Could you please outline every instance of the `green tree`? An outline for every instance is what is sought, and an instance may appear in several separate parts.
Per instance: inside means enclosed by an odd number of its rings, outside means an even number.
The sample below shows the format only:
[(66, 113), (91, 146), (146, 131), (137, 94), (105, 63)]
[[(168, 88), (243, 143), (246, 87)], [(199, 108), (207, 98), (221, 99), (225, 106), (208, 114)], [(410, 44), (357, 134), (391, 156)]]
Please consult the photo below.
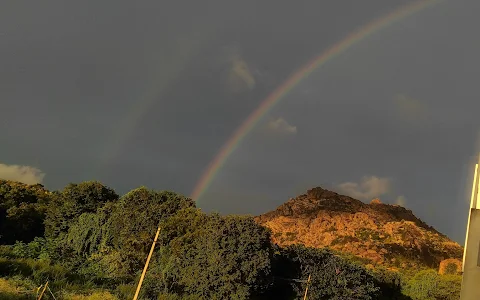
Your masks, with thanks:
[(46, 236), (50, 238), (56, 238), (60, 235), (68, 232), (69, 227), (82, 213), (94, 213), (100, 207), (109, 202), (118, 200), (119, 196), (112, 189), (107, 187), (101, 183), (96, 181), (89, 181), (76, 184), (72, 183), (68, 185), (61, 191), (53, 193), (52, 200), (47, 210), (47, 215), (45, 220), (46, 232)]
[(54, 257), (60, 260), (68, 267), (77, 270), (78, 273), (94, 278), (113, 278), (127, 275), (115, 261), (107, 261), (114, 255), (111, 242), (112, 236), (107, 224), (113, 210), (115, 206), (115, 202), (107, 202), (104, 206), (99, 208), (93, 213), (89, 212), (81, 214), (76, 220), (70, 222), (68, 232), (60, 238), (55, 239), (55, 253)]
[[(156, 230), (160, 222), (175, 214), (180, 210), (194, 207), (193, 201), (173, 192), (151, 190), (142, 187), (131, 191), (116, 201), (110, 201), (116, 197), (100, 197), (96, 198), (95, 193), (90, 193), (91, 201), (86, 201), (80, 197), (71, 197), (82, 193), (69, 190), (63, 197), (76, 200), (69, 203), (54, 213), (56, 224), (64, 224), (63, 229), (54, 239), (55, 244), (53, 257), (62, 261), (65, 265), (79, 273), (90, 278), (127, 281), (132, 280), (142, 269)], [(103, 203), (93, 211), (95, 205), (86, 206), (84, 203)], [(95, 201), (95, 199), (108, 199), (105, 201)]]
[(40, 184), (30, 185), (18, 182), (4, 180), (0, 180), (0, 244), (12, 244), (17, 241), (28, 242), (32, 241), (36, 237), (43, 237), (45, 228), (43, 224), (44, 222), (46, 209), (51, 197), (51, 193)]
[(197, 210), (186, 210), (169, 219), (161, 227), (166, 229), (162, 237), (163, 246), (156, 260), (156, 269), (151, 276), (162, 282), (157, 291), (164, 294), (176, 295), (182, 299), (245, 299), (250, 299), (265, 292), (271, 282), (271, 262), (273, 251), (270, 241), (270, 231), (259, 225), (250, 216), (221, 216), (217, 214), (206, 215)]
[(167, 191), (156, 191), (148, 189), (145, 187), (140, 187), (129, 192), (120, 199), (113, 209), (111, 216), (108, 220), (108, 231), (111, 238), (108, 243), (114, 250), (118, 250), (124, 268), (130, 274), (134, 274), (142, 269), (151, 246), (154, 235), (161, 221), (163, 221), (174, 215), (182, 209), (195, 207), (194, 202), (190, 199), (176, 193)]
[[(306, 281), (311, 274), (311, 282), (309, 286), (309, 299), (378, 299), (380, 288), (376, 285), (375, 278), (362, 267), (339, 257), (327, 249), (319, 249), (311, 248), (300, 245), (294, 245), (278, 251), (275, 266), (275, 277), (286, 282), (290, 282), (298, 298), (302, 296), (306, 287)], [(301, 280), (299, 283), (294, 280)]]
[(374, 269), (370, 270), (370, 272), (376, 280), (376, 284), (380, 289), (380, 294), (378, 298), (380, 300), (407, 300), (412, 298), (407, 296), (402, 293), (402, 285), (403, 281), (402, 274), (396, 271), (391, 271), (387, 269), (380, 267), (375, 267)]

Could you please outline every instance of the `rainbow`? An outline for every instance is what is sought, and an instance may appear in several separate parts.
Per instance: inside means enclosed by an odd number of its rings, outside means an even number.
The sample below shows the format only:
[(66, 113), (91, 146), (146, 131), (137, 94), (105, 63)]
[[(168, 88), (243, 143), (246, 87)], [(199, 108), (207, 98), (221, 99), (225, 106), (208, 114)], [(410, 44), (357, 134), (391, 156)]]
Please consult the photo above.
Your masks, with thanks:
[(248, 134), (269, 111), (290, 91), (300, 82), (311, 74), (311, 73), (349, 48), (372, 34), (400, 20), (441, 1), (442, 0), (422, 0), (402, 7), (364, 26), (350, 34), (340, 41), (309, 62), (297, 71), (267, 97), (248, 117), (236, 130), (232, 136), (226, 141), (218, 153), (208, 166), (201, 176), (194, 188), (191, 197), (193, 200), (198, 201), (208, 188), (218, 172), (226, 162), (229, 157)]
[(179, 39), (174, 44), (178, 50), (171, 56), (169, 52), (160, 52), (159, 54), (161, 64), (158, 68), (158, 73), (154, 74), (150, 88), (144, 90), (139, 101), (134, 101), (125, 117), (120, 119), (116, 125), (115, 130), (109, 138), (108, 142), (100, 155), (100, 162), (94, 172), (99, 178), (106, 169), (107, 165), (114, 161), (119, 152), (125, 145), (134, 133), (136, 128), (142, 119), (152, 106), (161, 98), (162, 94), (182, 73), (187, 67), (190, 62), (195, 58), (195, 54), (214, 36), (215, 30), (212, 25), (202, 26), (197, 24), (192, 31), (181, 34)]

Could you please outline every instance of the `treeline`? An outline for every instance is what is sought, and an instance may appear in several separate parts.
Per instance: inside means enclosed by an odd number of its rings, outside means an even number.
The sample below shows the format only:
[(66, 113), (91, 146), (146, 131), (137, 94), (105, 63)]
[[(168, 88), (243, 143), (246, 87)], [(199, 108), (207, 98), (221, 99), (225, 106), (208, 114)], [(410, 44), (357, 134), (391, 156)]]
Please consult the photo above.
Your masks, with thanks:
[(115, 191), (98, 182), (87, 182), (67, 185), (63, 190), (51, 192), (40, 185), (27, 185), (15, 182), (0, 180), (0, 276), (6, 278), (22, 276), (40, 285), (48, 279), (55, 290), (101, 288), (109, 291), (120, 299), (131, 299), (158, 226), (162, 229), (141, 292), (142, 299), (302, 299), (310, 275), (308, 299), (458, 299), (459, 280), (456, 276), (441, 277), (429, 269), (407, 280), (399, 273), (379, 269), (369, 270), (327, 249), (314, 249), (298, 245), (282, 248), (271, 243), (270, 230), (257, 224), (251, 216), (207, 214), (197, 208), (192, 200), (173, 192), (151, 190), (141, 186), (120, 197)]

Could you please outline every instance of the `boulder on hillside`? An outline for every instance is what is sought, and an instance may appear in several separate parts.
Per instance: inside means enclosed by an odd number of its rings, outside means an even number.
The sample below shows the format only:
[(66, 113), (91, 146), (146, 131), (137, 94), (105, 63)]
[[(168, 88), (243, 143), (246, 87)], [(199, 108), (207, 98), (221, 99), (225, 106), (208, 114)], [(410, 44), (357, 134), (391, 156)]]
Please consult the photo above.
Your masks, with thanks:
[(439, 274), (442, 275), (448, 274), (455, 275), (460, 274), (462, 270), (462, 261), (458, 259), (452, 258), (448, 259), (446, 259), (440, 262), (439, 270)]

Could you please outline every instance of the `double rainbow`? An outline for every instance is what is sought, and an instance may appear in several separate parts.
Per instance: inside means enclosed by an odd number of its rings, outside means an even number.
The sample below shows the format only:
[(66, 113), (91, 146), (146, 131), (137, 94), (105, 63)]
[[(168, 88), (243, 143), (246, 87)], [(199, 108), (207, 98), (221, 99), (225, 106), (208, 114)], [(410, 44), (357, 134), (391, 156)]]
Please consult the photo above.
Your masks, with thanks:
[(296, 72), (264, 100), (262, 102), (236, 130), (233, 134), (224, 144), (218, 153), (208, 166), (201, 176), (194, 188), (191, 197), (193, 200), (198, 201), (209, 187), (212, 181), (230, 156), (242, 141), (264, 116), (300, 82), (307, 77), (314, 71), (323, 65), (365, 38), (392, 24), (439, 2), (441, 0), (425, 0), (418, 1), (400, 8), (364, 26), (350, 34), (340, 41), (309, 62)]

